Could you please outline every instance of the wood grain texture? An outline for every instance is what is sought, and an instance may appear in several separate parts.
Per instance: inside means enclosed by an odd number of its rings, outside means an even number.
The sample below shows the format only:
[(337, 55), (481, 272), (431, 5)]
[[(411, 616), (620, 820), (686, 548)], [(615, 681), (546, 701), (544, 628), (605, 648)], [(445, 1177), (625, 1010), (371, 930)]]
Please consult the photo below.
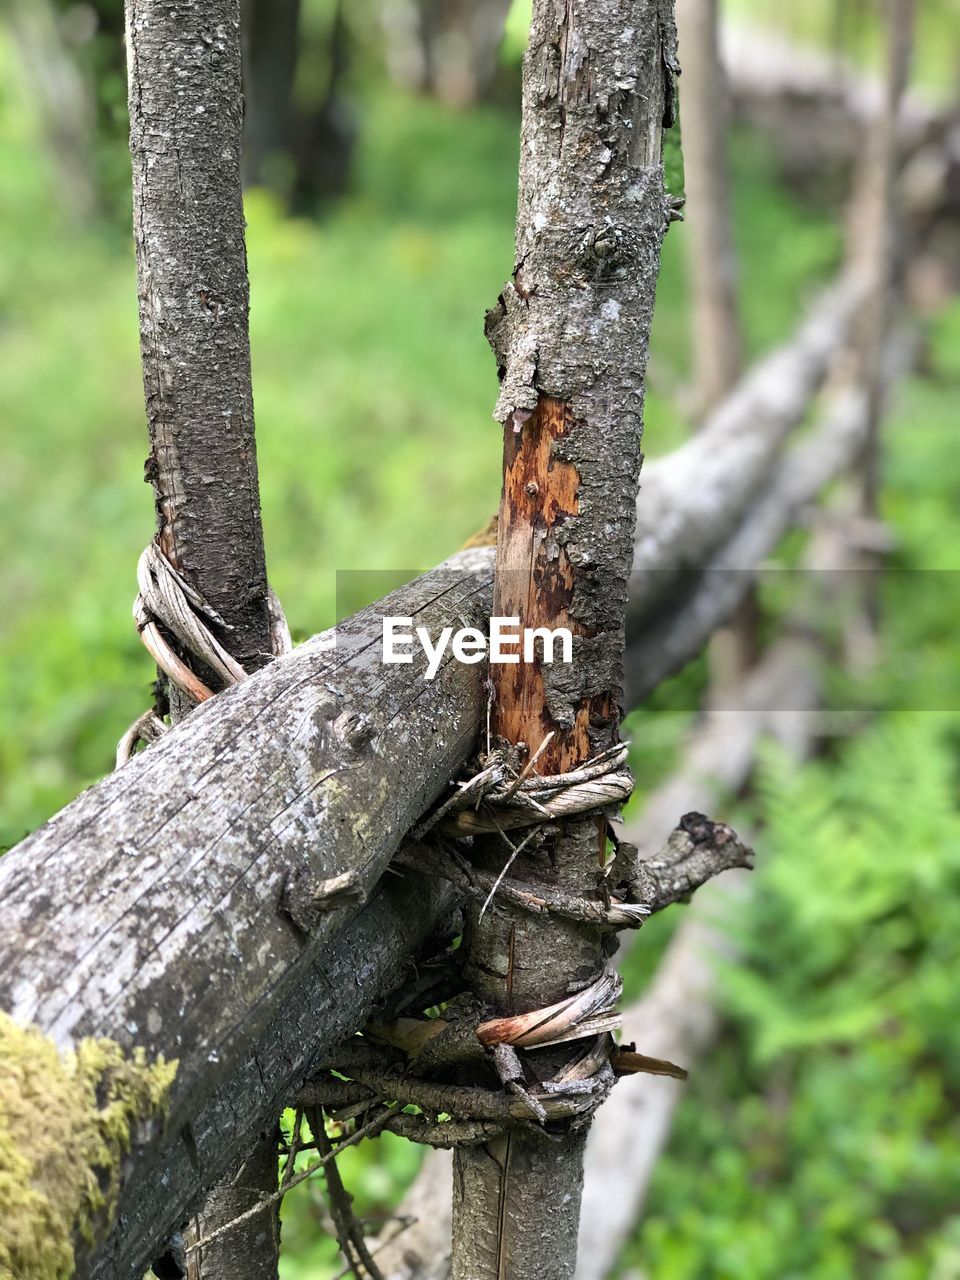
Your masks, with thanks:
[(201, 1202), (206, 1191), (236, 1167), (237, 1153), (295, 1097), (303, 1081), (342, 1039), (364, 1024), (382, 1002), (407, 981), (418, 959), (445, 947), (459, 927), (455, 896), (441, 880), (406, 871), (403, 876), (388, 875), (370, 902), (339, 931), (334, 944), (324, 947), (298, 974), (296, 984), (251, 1048), (231, 1062), (213, 1091), (182, 1126), (169, 1126), (154, 1151), (136, 1151), (110, 1236), (94, 1250), (85, 1250), (77, 1275), (95, 1280), (140, 1280), (161, 1243)]
[[(145, 473), (154, 490), (159, 548), (203, 598), (213, 604), (224, 625), (213, 624), (223, 645), (247, 673), (262, 668), (273, 656), (255, 441), (248, 320), (249, 295), (240, 163), (243, 110), (240, 0), (210, 0), (202, 6), (155, 0), (128, 0), (125, 7), (130, 127), (142, 366), (151, 450)], [(279, 1256), (279, 1204), (204, 1250), (195, 1250), (188, 1258), (188, 1280), (276, 1280)], [(188, 1246), (237, 1216), (240, 1210), (275, 1188), (277, 1156), (276, 1121), (263, 1127), (255, 1148), (211, 1195), (203, 1211), (184, 1233)], [(168, 681), (171, 723), (188, 715), (195, 700)], [(207, 665), (192, 658), (187, 665), (211, 689), (223, 687)]]
[(114, 1037), (126, 1050), (140, 1045), (151, 1060), (161, 1054), (180, 1063), (169, 1101), (168, 1125), (174, 1130), (191, 1120), (227, 1072), (243, 1057), (322, 946), (329, 944), (357, 904), (320, 914), (309, 933), (294, 924), (284, 906), (292, 892), (305, 900), (328, 877), (352, 870), (359, 890), (370, 893), (406, 830), (445, 789), (474, 746), (485, 703), (473, 669), (448, 658), (433, 682), (381, 662), (382, 613), (413, 615), (434, 634), (453, 620), (481, 626), (489, 610), (488, 578), (438, 571), (412, 588), (405, 588), (200, 708), (149, 750), (81, 798), (0, 861), (0, 1004), (22, 1023), (33, 1023), (65, 1049), (85, 1035)]

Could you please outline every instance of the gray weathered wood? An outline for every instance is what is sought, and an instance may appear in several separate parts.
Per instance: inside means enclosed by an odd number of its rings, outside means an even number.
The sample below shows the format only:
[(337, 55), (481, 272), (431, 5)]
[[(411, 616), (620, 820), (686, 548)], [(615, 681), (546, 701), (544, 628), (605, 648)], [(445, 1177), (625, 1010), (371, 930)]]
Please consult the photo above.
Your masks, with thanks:
[(868, 296), (869, 281), (862, 272), (846, 272), (818, 298), (792, 338), (749, 369), (733, 392), (711, 413), (696, 434), (672, 453), (647, 465), (642, 474), (627, 624), (649, 612), (673, 585), (678, 572), (701, 567), (741, 522), (756, 496), (763, 490), (790, 433), (803, 421), (812, 399), (838, 355), (842, 354), (851, 336), (858, 309)]
[(363, 611), (333, 635), (320, 636), (261, 674), (199, 708), (179, 727), (52, 821), (0, 861), (0, 1004), (20, 1022), (36, 1024), (64, 1049), (83, 1036), (106, 1036), (181, 1063), (169, 1100), (168, 1123), (174, 1131), (193, 1118), (227, 1072), (243, 1057), (306, 968), (357, 905), (320, 904), (313, 922), (311, 894), (330, 876), (352, 871), (358, 892), (370, 892), (410, 824), (446, 788), (475, 743), (484, 703), (474, 670), (449, 658), (430, 685), (403, 667), (384, 667), (380, 661), (381, 611), (416, 616), (433, 631), (451, 615), (481, 625), (489, 607), (481, 579), (438, 572), (388, 598), (381, 610)]
[[(808, 737), (813, 729), (806, 709), (814, 704), (817, 687), (809, 641), (781, 640), (743, 684), (733, 711), (711, 712), (687, 745), (677, 770), (646, 799), (641, 813), (627, 825), (624, 836), (643, 852), (654, 849), (679, 812), (709, 808), (719, 792), (736, 795), (751, 775), (759, 742), (780, 718), (775, 709), (789, 705), (799, 713), (789, 721)], [(682, 1094), (676, 1083), (665, 1077), (638, 1075), (621, 1080), (591, 1126), (586, 1152), (583, 1212), (581, 1216), (577, 1277), (592, 1280), (608, 1274), (635, 1216), (623, 1198), (637, 1193), (667, 1132), (674, 1103)], [(641, 1051), (687, 1065), (715, 1020), (707, 999), (713, 977), (700, 948), (720, 891), (743, 872), (722, 879), (684, 911), (684, 921), (653, 981), (654, 1003), (647, 996), (625, 1010), (626, 1040), (635, 1039)], [(450, 1153), (431, 1150), (397, 1213), (415, 1219), (411, 1226), (393, 1238), (392, 1228), (385, 1229), (377, 1259), (386, 1280), (450, 1280)], [(625, 934), (617, 958), (620, 962), (634, 935)]]
[(369, 903), (337, 933), (335, 945), (324, 947), (302, 970), (294, 990), (281, 1004), (250, 1052), (237, 1056), (212, 1093), (184, 1125), (169, 1127), (156, 1153), (140, 1153), (119, 1203), (116, 1223), (106, 1242), (83, 1258), (77, 1276), (100, 1280), (139, 1280), (160, 1244), (200, 1202), (204, 1192), (236, 1165), (238, 1147), (293, 1099), (318, 1059), (329, 1055), (339, 1041), (363, 1025), (379, 1004), (408, 979), (415, 958), (445, 945), (459, 927), (453, 894), (444, 882), (407, 872), (386, 877)]
[[(203, 6), (154, 0), (128, 0), (125, 6), (130, 128), (142, 363), (151, 451), (146, 471), (154, 490), (160, 548), (200, 596), (214, 604), (225, 625), (218, 638), (246, 671), (253, 672), (272, 659), (272, 642), (256, 457), (248, 325), (249, 297), (240, 162), (243, 115), (240, 0), (212, 0)], [(279, 1207), (190, 1258), (189, 1280), (276, 1280), (279, 1256)], [(188, 1244), (235, 1217), (248, 1200), (275, 1188), (277, 1163), (276, 1120), (266, 1126), (242, 1164), (217, 1188), (185, 1234)], [(172, 685), (168, 694), (172, 724), (189, 714), (193, 701)], [(208, 686), (213, 673), (187, 663)]]
[[(859, 382), (833, 394), (813, 432), (787, 451), (767, 478), (763, 493), (759, 494), (731, 535), (682, 578), (676, 578), (669, 608), (659, 612), (651, 608), (632, 630), (626, 654), (626, 682), (631, 705), (641, 701), (661, 682), (681, 668), (701, 651), (711, 635), (731, 616), (750, 589), (764, 560), (773, 553), (786, 531), (800, 523), (804, 511), (831, 482), (844, 475), (854, 463), (868, 435), (870, 416), (869, 395)], [(912, 345), (902, 337), (889, 343), (885, 359), (886, 385), (910, 363)]]

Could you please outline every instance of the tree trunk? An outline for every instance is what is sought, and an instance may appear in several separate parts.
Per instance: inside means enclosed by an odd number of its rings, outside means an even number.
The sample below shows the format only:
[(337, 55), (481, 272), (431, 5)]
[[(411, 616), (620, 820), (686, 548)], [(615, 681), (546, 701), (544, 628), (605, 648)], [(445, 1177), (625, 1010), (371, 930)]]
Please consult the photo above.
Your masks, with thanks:
[[(504, 427), (504, 488), (499, 521), (493, 616), (519, 617), (521, 628), (568, 626), (575, 636), (572, 664), (494, 666), (493, 732), (531, 755), (553, 734), (538, 764), (544, 773), (563, 773), (616, 743), (620, 709), (624, 620), (640, 465), (644, 375), (660, 248), (669, 216), (661, 163), (662, 130), (671, 102), (674, 37), (669, 7), (639, 0), (629, 5), (571, 0), (563, 7), (535, 0), (525, 67), (515, 270), (487, 324), (500, 369), (502, 390), (495, 415)], [(456, 1149), (452, 1268), (456, 1280), (526, 1280), (571, 1277), (575, 1263), (585, 1130), (569, 1127), (548, 1137), (518, 1130), (492, 1143)], [(592, 984), (606, 967), (601, 931), (588, 924), (550, 921), (500, 906), (482, 916), (473, 908), (468, 915), (468, 973), (474, 990), (496, 1014), (508, 1015), (542, 1008)], [(594, 898), (606, 848), (606, 816), (597, 813), (557, 824), (541, 846), (516, 861), (516, 875)], [(505, 861), (505, 844), (491, 839), (479, 858), (499, 870)], [(541, 1067), (557, 1066), (557, 1050), (532, 1055)]]
[(372, 900), (300, 974), (296, 985), (256, 1040), (252, 1052), (223, 1053), (228, 1069), (184, 1123), (170, 1124), (157, 1152), (135, 1152), (138, 1158), (120, 1198), (111, 1235), (78, 1267), (78, 1280), (140, 1280), (163, 1239), (199, 1206), (207, 1189), (236, 1169), (237, 1153), (259, 1127), (268, 1125), (293, 1098), (319, 1058), (331, 1055), (341, 1041), (363, 1026), (372, 1013), (409, 979), (417, 964), (444, 950), (460, 929), (455, 895), (444, 881), (408, 871), (389, 876)]
[[(214, 0), (204, 6), (160, 0), (126, 0), (131, 138), (142, 360), (151, 449), (146, 473), (154, 488), (160, 550), (223, 620), (222, 644), (248, 673), (263, 666), (273, 656), (257, 471), (248, 326), (249, 296), (240, 169), (243, 114), (240, 0)], [(189, 1280), (272, 1280), (279, 1264), (279, 1204), (201, 1250), (196, 1243), (237, 1216), (277, 1185), (278, 1127), (275, 1121), (260, 1136), (239, 1169), (212, 1191), (206, 1205), (186, 1231)], [(172, 724), (192, 710), (191, 700), (171, 685), (168, 695)], [(213, 673), (195, 671), (208, 684)]]
[(240, 1222), (208, 1243), (204, 1241), (238, 1219), (277, 1189), (279, 1125), (275, 1122), (259, 1136), (250, 1153), (232, 1173), (215, 1184), (191, 1222), (184, 1238), (187, 1251), (186, 1280), (273, 1280), (277, 1276), (280, 1247), (279, 1201)]
[(386, 41), (386, 56), (388, 68), (394, 81), (410, 89), (432, 93), (451, 106), (466, 107), (482, 97), (495, 77), (498, 54), (512, 0), (382, 0), (381, 12)]
[(737, 274), (728, 173), (728, 93), (719, 53), (718, 0), (677, 0), (678, 47), (683, 69), (680, 100), (685, 196), (683, 235), (687, 245), (696, 402), (700, 413), (711, 411), (739, 379), (742, 363), (742, 342), (737, 290)]
[[(179, 1060), (163, 1134), (144, 1126), (136, 1136), (110, 1242), (92, 1245), (79, 1274), (110, 1280), (142, 1275), (154, 1250), (244, 1140), (274, 1116), (288, 1077), (304, 1070), (312, 1044), (328, 1056), (338, 1039), (363, 1023), (377, 982), (390, 989), (389, 956), (407, 955), (414, 944), (404, 927), (428, 928), (436, 911), (428, 894), (389, 895), (402, 903), (384, 922), (371, 905), (356, 915), (356, 900), (372, 889), (406, 832), (459, 774), (475, 749), (487, 697), (480, 668), (446, 660), (433, 681), (422, 681), (422, 667), (383, 667), (378, 656), (383, 614), (416, 615), (432, 636), (453, 620), (479, 626), (491, 615), (491, 552), (467, 551), (200, 708), (147, 752), (91, 789), (0, 860), (0, 1006), (22, 1024), (35, 1024), (63, 1050), (87, 1034)], [(734, 534), (849, 330), (863, 290), (847, 277), (826, 295), (789, 344), (765, 359), (695, 438), (645, 473), (634, 554), (638, 628), (673, 608), (663, 587)], [(686, 659), (695, 654), (723, 610), (707, 577), (710, 611), (696, 609), (697, 592), (684, 596)], [(637, 685), (647, 688), (661, 649), (645, 645), (638, 629), (642, 660)], [(783, 527), (783, 511), (750, 546), (768, 555)], [(344, 890), (323, 904), (310, 896), (333, 878)]]
[[(684, 230), (687, 251), (697, 414), (709, 413), (729, 393), (741, 374), (742, 342), (728, 165), (728, 91), (719, 51), (718, 0), (676, 0), (679, 50), (684, 70), (681, 95), (681, 119), (685, 185)], [(717, 633), (710, 642), (711, 696), (722, 701), (736, 690), (757, 656), (757, 601), (752, 591), (742, 600), (730, 625)]]
[(863, 514), (873, 519), (877, 515), (880, 474), (879, 424), (882, 417), (883, 374), (882, 359), (890, 321), (892, 293), (899, 269), (896, 234), (898, 218), (899, 126), (900, 108), (908, 80), (913, 40), (914, 0), (887, 0), (886, 80), (882, 107), (869, 134), (854, 199), (850, 230), (852, 259), (864, 265), (871, 278), (874, 294), (861, 326), (859, 355), (869, 394), (869, 426), (863, 451), (861, 505)]
[(243, 168), (246, 181), (252, 183), (264, 181), (271, 185), (271, 171), (277, 159), (289, 153), (293, 138), (295, 119), (293, 92), (297, 63), (301, 0), (242, 0), (245, 105), (243, 149)]
[[(214, 0), (202, 6), (182, 0), (127, 0), (128, 68), (142, 361), (151, 449), (145, 471), (155, 490), (160, 550), (224, 620), (223, 642), (245, 670), (261, 668), (271, 655), (267, 588), (258, 489), (248, 334), (248, 290), (240, 169), (242, 108), (239, 0)], [(210, 671), (205, 681), (217, 690), (223, 683)]]

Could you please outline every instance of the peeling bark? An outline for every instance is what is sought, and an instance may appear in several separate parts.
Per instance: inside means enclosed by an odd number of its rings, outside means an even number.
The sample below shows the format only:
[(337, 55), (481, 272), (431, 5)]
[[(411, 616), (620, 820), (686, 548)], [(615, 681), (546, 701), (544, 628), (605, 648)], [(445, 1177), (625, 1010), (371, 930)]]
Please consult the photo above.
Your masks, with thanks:
[[(553, 734), (538, 763), (545, 773), (563, 773), (617, 742), (625, 610), (640, 464), (644, 374), (661, 241), (670, 217), (661, 164), (661, 131), (670, 111), (674, 34), (669, 6), (642, 2), (623, 4), (535, 2), (525, 64), (515, 268), (486, 326), (502, 380), (495, 416), (504, 425), (504, 485), (498, 529), (493, 615), (520, 618), (521, 629), (567, 626), (573, 634), (573, 663), (493, 666), (493, 732), (531, 755)], [(457, 1147), (454, 1160), (452, 1275), (458, 1280), (572, 1276), (582, 1180), (583, 1126), (568, 1126), (550, 1135), (513, 1131), (501, 1139)], [(502, 902), (495, 912), (468, 911), (466, 974), (473, 990), (494, 1014), (509, 1015), (543, 1008), (595, 982), (605, 966), (602, 930), (585, 922), (537, 917)], [(515, 862), (515, 875), (590, 899), (596, 897), (606, 844), (606, 818), (596, 814), (557, 824)], [(508, 851), (498, 837), (478, 842), (477, 861), (487, 870), (499, 869)], [(561, 1063), (565, 1050), (531, 1053), (530, 1070)]]
[[(736, 795), (750, 778), (759, 741), (772, 728), (796, 749), (816, 731), (807, 709), (815, 706), (817, 686), (810, 641), (785, 640), (768, 653), (748, 679), (736, 703), (737, 711), (710, 712), (691, 738), (677, 772), (650, 795), (641, 812), (625, 829), (625, 837), (643, 853), (656, 848), (677, 813), (710, 807), (718, 791)], [(577, 1280), (596, 1280), (608, 1274), (636, 1217), (633, 1197), (641, 1196), (682, 1091), (663, 1077), (639, 1075), (621, 1082), (596, 1117), (587, 1141)], [(690, 907), (647, 995), (625, 1010), (626, 1039), (636, 1039), (640, 1050), (689, 1065), (711, 1034), (715, 1019), (711, 1005), (713, 974), (704, 947), (717, 945), (714, 920), (718, 896), (725, 895), (728, 882), (745, 889), (743, 877), (723, 877)], [(450, 1156), (444, 1151), (431, 1151), (398, 1211), (399, 1217), (412, 1217), (415, 1222), (376, 1254), (386, 1280), (449, 1280)], [(621, 960), (634, 935), (625, 934), (617, 958)], [(794, 708), (785, 715), (778, 707)]]

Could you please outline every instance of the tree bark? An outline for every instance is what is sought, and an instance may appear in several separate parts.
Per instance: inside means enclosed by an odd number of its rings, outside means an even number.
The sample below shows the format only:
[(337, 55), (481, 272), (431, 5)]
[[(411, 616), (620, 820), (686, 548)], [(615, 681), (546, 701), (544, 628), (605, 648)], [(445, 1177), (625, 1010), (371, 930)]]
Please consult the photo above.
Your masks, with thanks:
[(235, 1221), (277, 1189), (279, 1124), (275, 1121), (259, 1135), (247, 1157), (212, 1187), (202, 1206), (191, 1219), (189, 1231), (185, 1235), (187, 1254), (186, 1280), (202, 1280), (206, 1277), (220, 1277), (225, 1280), (272, 1280), (277, 1275), (280, 1246), (279, 1200), (255, 1216), (238, 1222), (232, 1229), (204, 1244), (205, 1240)]
[[(154, 489), (160, 550), (216, 612), (224, 623), (219, 640), (247, 672), (259, 669), (273, 657), (256, 456), (248, 323), (249, 295), (240, 166), (243, 114), (240, 0), (215, 0), (203, 6), (168, 0), (126, 0), (132, 161), (142, 362), (151, 450), (146, 470)], [(188, 1280), (269, 1280), (277, 1275), (279, 1256), (279, 1210), (278, 1206), (189, 1257)], [(188, 1248), (277, 1187), (277, 1122), (267, 1126), (238, 1170), (212, 1192), (203, 1210), (184, 1233)], [(193, 701), (171, 685), (167, 695), (173, 724), (188, 715)], [(195, 671), (209, 686), (214, 673)]]
[[(0, 860), (0, 1003), (22, 1021), (38, 1021), (65, 1047), (82, 1034), (100, 1034), (182, 1059), (171, 1122), (175, 1130), (193, 1116), (277, 1008), (285, 985), (296, 989), (306, 965), (349, 912), (319, 914), (315, 933), (304, 935), (276, 911), (290, 870), (308, 887), (353, 868), (360, 892), (374, 883), (407, 830), (464, 766), (475, 746), (486, 703), (482, 669), (447, 660), (433, 682), (422, 681), (421, 667), (382, 667), (378, 653), (383, 612), (416, 617), (433, 634), (456, 618), (476, 625), (490, 615), (491, 553), (482, 549), (467, 552), (328, 634), (318, 636), (242, 685), (208, 702), (146, 753), (93, 788)], [(640, 622), (661, 606), (662, 595), (648, 585), (677, 575), (730, 535), (768, 474), (783, 435), (826, 371), (828, 354), (849, 322), (850, 296), (835, 297), (801, 328), (799, 339), (750, 377), (724, 410), (682, 450), (648, 468), (634, 553)], [(238, 975), (233, 959), (239, 937), (246, 939), (247, 963)], [(136, 857), (140, 882), (131, 884), (123, 863)], [(186, 990), (200, 993), (195, 1006), (178, 1013)], [(259, 856), (250, 866), (251, 840)]]
[(156, 1153), (139, 1153), (119, 1202), (112, 1232), (98, 1248), (88, 1251), (76, 1275), (94, 1280), (140, 1280), (160, 1244), (200, 1204), (206, 1190), (236, 1167), (237, 1151), (259, 1127), (267, 1125), (288, 1105), (318, 1060), (329, 1056), (340, 1041), (360, 1028), (382, 1003), (407, 981), (417, 962), (443, 950), (460, 929), (455, 895), (443, 881), (406, 870), (402, 876), (389, 876), (370, 902), (338, 933), (335, 941), (311, 961), (250, 1051), (230, 1058), (228, 1068), (207, 1099), (181, 1124), (169, 1124)]
[[(771, 729), (796, 749), (816, 731), (809, 711), (815, 706), (818, 684), (810, 639), (787, 639), (768, 652), (746, 682), (735, 711), (710, 712), (694, 731), (677, 772), (648, 797), (641, 812), (627, 827), (624, 836), (643, 852), (655, 849), (678, 813), (707, 808), (719, 793), (737, 795), (752, 774), (759, 742)], [(683, 1090), (665, 1077), (639, 1075), (621, 1083), (593, 1121), (587, 1143), (577, 1280), (597, 1280), (608, 1275), (636, 1218), (636, 1204), (642, 1197)], [(742, 878), (724, 876), (684, 911), (684, 919), (659, 968), (648, 993), (624, 1011), (625, 1040), (636, 1040), (641, 1051), (690, 1066), (711, 1036), (717, 1019), (711, 1003), (714, 984), (711, 954), (722, 946), (715, 927), (718, 902), (731, 884), (746, 890)], [(446, 1151), (431, 1151), (397, 1213), (414, 1221), (394, 1236), (388, 1227), (376, 1257), (385, 1280), (448, 1280), (450, 1268), (450, 1157)], [(626, 934), (617, 957), (619, 962), (634, 935)]]
[[(488, 333), (500, 368), (501, 392), (495, 416), (504, 425), (504, 488), (498, 530), (493, 616), (519, 617), (521, 628), (568, 626), (575, 636), (572, 664), (493, 666), (493, 732), (531, 755), (553, 734), (538, 763), (543, 773), (562, 773), (617, 743), (625, 610), (636, 511), (645, 363), (661, 241), (670, 217), (661, 164), (662, 129), (670, 111), (675, 40), (671, 7), (639, 1), (628, 6), (571, 0), (563, 6), (535, 0), (525, 65), (515, 269), (488, 322)], [(457, 1148), (455, 1155), (452, 1272), (457, 1279), (571, 1277), (575, 1263), (585, 1130), (569, 1127), (549, 1137), (517, 1131), (493, 1142)], [(471, 987), (496, 1014), (507, 1015), (542, 1008), (594, 982), (606, 967), (601, 931), (587, 924), (544, 920), (503, 905), (484, 915), (470, 908), (466, 941)], [(540, 849), (516, 859), (516, 876), (595, 898), (606, 846), (606, 817), (596, 814), (558, 824)], [(498, 870), (505, 858), (504, 843), (490, 840), (478, 860)], [(557, 1063), (556, 1050), (533, 1055), (541, 1067)]]
[[(151, 451), (145, 471), (155, 490), (159, 548), (225, 621), (223, 641), (245, 670), (262, 667), (271, 655), (267, 589), (256, 462), (248, 328), (249, 299), (240, 172), (242, 110), (239, 0), (214, 0), (202, 6), (187, 0), (126, 0), (135, 233), (139, 286), (141, 347)], [(206, 672), (212, 689), (223, 685), (212, 672)]]
[[(803, 593), (784, 625), (785, 633), (748, 677), (737, 704), (740, 715), (729, 709), (716, 713), (694, 752), (706, 746), (715, 770), (676, 780), (695, 792), (681, 798), (697, 807), (702, 804), (705, 789), (737, 791), (747, 782), (761, 738), (773, 737), (797, 764), (810, 755), (817, 744), (823, 659), (811, 623), (811, 613), (825, 618), (831, 593), (830, 574), (851, 565), (850, 549), (842, 532), (835, 530), (812, 541), (804, 560), (808, 570), (826, 577)], [(674, 1112), (683, 1095), (683, 1087), (662, 1077), (636, 1076), (622, 1083), (593, 1126), (586, 1162), (586, 1188), (576, 1280), (600, 1280), (609, 1275), (629, 1237), (636, 1232), (658, 1160), (669, 1139)], [(698, 895), (659, 964), (654, 979), (643, 996), (624, 1012), (624, 1039), (635, 1039), (644, 1051), (694, 1069), (715, 1038), (721, 1021), (715, 1005), (720, 962), (732, 963), (738, 950), (735, 934), (723, 924), (733, 905), (739, 913), (756, 888), (739, 872), (717, 880)], [(654, 813), (645, 810), (628, 834), (639, 843)], [(730, 768), (730, 760), (746, 749), (749, 761), (741, 773)], [(669, 783), (660, 793), (659, 804), (672, 797)], [(636, 1139), (624, 1147), (622, 1133), (634, 1134)]]

